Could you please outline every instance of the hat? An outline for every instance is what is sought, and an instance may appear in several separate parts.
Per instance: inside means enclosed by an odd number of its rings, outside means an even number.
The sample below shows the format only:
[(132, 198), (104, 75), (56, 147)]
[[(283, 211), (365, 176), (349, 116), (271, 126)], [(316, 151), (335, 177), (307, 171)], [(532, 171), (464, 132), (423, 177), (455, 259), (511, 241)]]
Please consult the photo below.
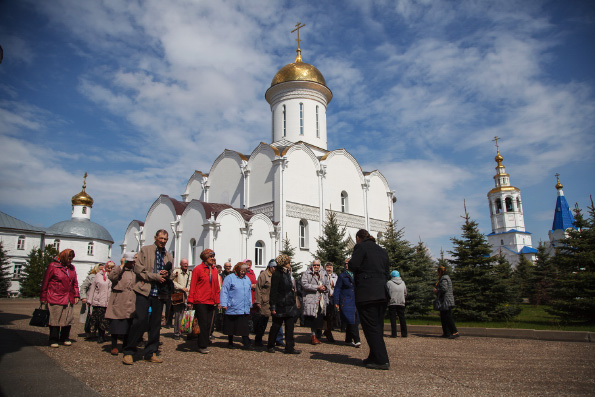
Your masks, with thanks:
[(276, 266), (276, 261), (273, 259), (271, 259), (268, 263), (267, 268), (277, 267)]
[(126, 262), (130, 262), (134, 261), (134, 256), (137, 254), (134, 252), (127, 252), (125, 253), (124, 253), (123, 257)]
[(291, 259), (288, 255), (282, 254), (276, 258), (276, 262), (278, 266), (282, 266), (283, 267), (290, 263), (291, 263)]
[(201, 260), (206, 261), (208, 257), (212, 256), (210, 255), (215, 255), (215, 253), (213, 250), (209, 249), (206, 249), (201, 252), (200, 257)]
[(390, 275), (391, 275), (391, 278), (398, 277), (400, 277), (400, 273), (398, 272), (399, 271), (393, 270)]

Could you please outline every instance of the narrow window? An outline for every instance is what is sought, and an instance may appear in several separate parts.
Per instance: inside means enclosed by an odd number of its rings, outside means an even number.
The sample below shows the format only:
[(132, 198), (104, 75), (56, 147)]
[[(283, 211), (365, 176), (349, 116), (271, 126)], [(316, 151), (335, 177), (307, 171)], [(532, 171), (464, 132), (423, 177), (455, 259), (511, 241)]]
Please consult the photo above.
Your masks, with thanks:
[(283, 115), (283, 137), (286, 137), (286, 105), (283, 105), (283, 111), (282, 109)]
[(23, 267), (23, 265), (21, 264), (15, 264), (14, 266), (13, 275), (13, 279), (19, 279), (21, 278), (21, 274)]
[(300, 103), (300, 135), (303, 135), (304, 133), (304, 114), (303, 103)]
[(320, 137), (319, 124), (319, 107), (317, 104), (316, 109), (316, 137), (318, 138)]
[(502, 239), (501, 241), (501, 245), (504, 245), (504, 243)]
[(501, 199), (497, 198), (495, 202), (496, 208), (496, 213), (498, 214), (502, 212), (502, 204)]
[(305, 221), (304, 220), (300, 220), (299, 227), (299, 242), (300, 248), (306, 248), (307, 234), (307, 225)]
[(94, 254), (94, 246), (93, 242), (89, 242), (91, 243), (88, 243), (88, 248), (87, 255), (89, 256), (93, 256)]
[(60, 252), (60, 241), (59, 239), (55, 239), (53, 243), (53, 247), (59, 252)]
[(262, 241), (258, 241), (255, 245), (255, 265), (262, 265), (263, 263), (263, 259), (264, 245)]
[(518, 212), (522, 213), (522, 208), (520, 198), (517, 197), (516, 202), (517, 200), (517, 210)]
[(82, 209), (82, 214), (87, 214), (87, 208), (85, 205)]
[(196, 263), (196, 241), (193, 237), (190, 241), (190, 245), (189, 246), (191, 262), (189, 262), (193, 265), (197, 264)]
[(17, 250), (24, 250), (25, 248), (25, 236), (22, 236), (22, 235), (18, 237), (17, 248)]
[(505, 198), (505, 202), (506, 212), (513, 212), (513, 208), (512, 199), (510, 197), (506, 197), (508, 198)]
[(348, 212), (348, 196), (346, 192), (344, 190), (341, 194), (341, 212), (346, 213), (344, 212)]

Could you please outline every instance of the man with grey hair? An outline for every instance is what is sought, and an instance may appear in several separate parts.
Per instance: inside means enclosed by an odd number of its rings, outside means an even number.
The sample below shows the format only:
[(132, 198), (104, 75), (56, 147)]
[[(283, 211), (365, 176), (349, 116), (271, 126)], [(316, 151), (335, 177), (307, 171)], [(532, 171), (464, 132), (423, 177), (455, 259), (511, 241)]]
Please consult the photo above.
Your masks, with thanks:
[(191, 272), (188, 271), (189, 264), (188, 259), (184, 258), (180, 260), (180, 267), (175, 269), (172, 274), (171, 279), (173, 281), (174, 289), (174, 293), (183, 293), (183, 302), (177, 304), (173, 304), (174, 320), (174, 340), (180, 340), (180, 327), (183, 314), (185, 308), (189, 290), (191, 278)]

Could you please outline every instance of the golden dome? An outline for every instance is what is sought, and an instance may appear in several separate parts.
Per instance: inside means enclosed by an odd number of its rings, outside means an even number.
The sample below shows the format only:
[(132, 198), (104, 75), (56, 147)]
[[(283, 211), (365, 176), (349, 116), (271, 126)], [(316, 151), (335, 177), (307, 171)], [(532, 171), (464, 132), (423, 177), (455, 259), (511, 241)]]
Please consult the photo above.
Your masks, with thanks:
[(295, 81), (309, 81), (318, 83), (326, 86), (325, 80), (321, 72), (315, 67), (309, 64), (302, 62), (300, 49), (298, 49), (295, 63), (287, 64), (278, 71), (272, 80), (271, 87), (284, 82)]
[(562, 190), (563, 186), (559, 180), (559, 174), (554, 175), (556, 176), (557, 180), (557, 184), (555, 185), (556, 189), (560, 190), (561, 188)]
[(94, 201), (91, 196), (88, 195), (85, 190), (86, 186), (86, 181), (87, 173), (85, 173), (84, 179), (84, 183), (82, 187), (82, 191), (72, 197), (72, 205), (81, 205), (89, 207), (92, 207)]

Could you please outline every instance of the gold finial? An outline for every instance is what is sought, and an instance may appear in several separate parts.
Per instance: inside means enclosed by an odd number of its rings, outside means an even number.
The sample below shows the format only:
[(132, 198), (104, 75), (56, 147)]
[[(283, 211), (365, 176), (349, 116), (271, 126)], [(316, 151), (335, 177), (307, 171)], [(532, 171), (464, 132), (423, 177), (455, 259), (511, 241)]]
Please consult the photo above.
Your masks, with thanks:
[(301, 24), (299, 21), (295, 26), (296, 26), (296, 28), (290, 32), (292, 33), (297, 31), (297, 40), (296, 38), (297, 44), (297, 48), (296, 52), (297, 54), (295, 63), (302, 62), (300, 45), (299, 30), (300, 29), (306, 26), (305, 24)]
[(495, 158), (495, 160), (498, 164), (497, 167), (503, 167), (502, 163), (503, 159), (504, 158), (500, 155), (499, 150), (498, 140), (502, 138), (499, 138), (501, 137), (495, 136), (493, 140), (491, 140), (496, 142), (497, 152), (497, 154)]
[(560, 183), (559, 178), (560, 174), (558, 173), (555, 174), (557, 181), (557, 183), (555, 187), (559, 190), (563, 188), (563, 185)]
[(87, 172), (85, 172), (84, 177), (84, 182), (82, 188), (83, 190), (83, 192), (86, 187), (86, 179), (88, 175)]
[(72, 197), (72, 205), (81, 205), (85, 206), (92, 207), (94, 200), (87, 194), (85, 190), (86, 186), (86, 179), (88, 175), (86, 171), (84, 175), (84, 180), (82, 188), (82, 191)]
[(502, 139), (501, 138), (497, 136), (496, 135), (492, 141), (495, 141), (495, 144), (497, 148), (497, 153), (499, 153), (499, 150), (498, 139)]

